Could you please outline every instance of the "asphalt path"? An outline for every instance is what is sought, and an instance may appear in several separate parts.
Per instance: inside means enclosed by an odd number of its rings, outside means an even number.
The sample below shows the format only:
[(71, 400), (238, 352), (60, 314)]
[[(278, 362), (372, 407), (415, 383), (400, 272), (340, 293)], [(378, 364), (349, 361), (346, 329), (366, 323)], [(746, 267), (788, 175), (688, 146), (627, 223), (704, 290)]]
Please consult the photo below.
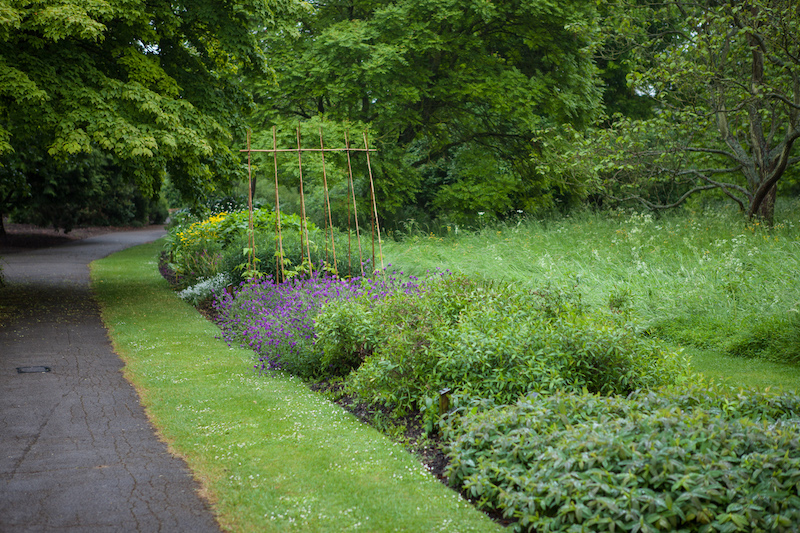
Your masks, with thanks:
[(165, 443), (160, 441), (145, 414), (134, 389), (122, 376), (123, 362), (114, 353), (89, 286), (89, 263), (119, 250), (155, 240), (165, 233), (159, 228), (105, 234), (46, 249), (5, 253), (0, 260), (8, 286), (0, 289), (0, 533), (21, 532), (220, 532), (207, 503), (198, 496), (198, 487), (184, 461), (170, 454)]

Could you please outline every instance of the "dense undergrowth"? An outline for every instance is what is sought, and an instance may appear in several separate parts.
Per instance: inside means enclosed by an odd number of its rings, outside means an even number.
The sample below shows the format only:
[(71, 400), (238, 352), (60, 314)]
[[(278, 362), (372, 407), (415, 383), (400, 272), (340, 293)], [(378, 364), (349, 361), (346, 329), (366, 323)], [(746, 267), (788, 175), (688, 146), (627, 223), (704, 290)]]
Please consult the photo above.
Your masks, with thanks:
[[(795, 312), (800, 299), (797, 286), (794, 221), (769, 229), (734, 223), (725, 213), (709, 212), (704, 230), (693, 217), (657, 220), (647, 215), (617, 213), (583, 214), (579, 220), (521, 224), (494, 229), (490, 240), (484, 232), (457, 237), (411, 234), (386, 249), (419, 277), (383, 272), (372, 278), (334, 278), (321, 271), (277, 285), (269, 277), (214, 293), (220, 324), (228, 341), (252, 347), (262, 370), (283, 369), (307, 379), (339, 382), (337, 389), (383, 407), (395, 418), (419, 412), (429, 433), (437, 433), (448, 448), (450, 483), (486, 510), (503, 514), (519, 530), (727, 531), (792, 530), (800, 484), (798, 401), (794, 394), (738, 393), (713, 385), (693, 387), (685, 357), (661, 345), (658, 336), (696, 343), (698, 334), (725, 351), (794, 361)], [(430, 269), (446, 264), (459, 273)], [(493, 256), (493, 268), (486, 268), (487, 256)], [(759, 283), (762, 295), (750, 294)]]
[(795, 531), (800, 519), (800, 449), (800, 398), (794, 394), (779, 396), (752, 392), (734, 394), (703, 385), (663, 392), (641, 391), (626, 397), (562, 393), (526, 396), (511, 405), (501, 405), (489, 400), (478, 400), (449, 416), (445, 434), (450, 442), (450, 483), (461, 488), (483, 508), (501, 511), (505, 517), (517, 519), (516, 530), (542, 531)]
[(463, 275), (439, 273), (426, 278), (405, 282), (355, 279), (346, 281), (317, 276), (278, 285), (268, 281), (244, 286), (233, 295), (224, 292), (215, 306), (227, 340), (248, 345), (258, 354), (260, 369), (284, 369), (307, 379), (345, 378), (346, 389), (368, 402), (390, 405), (399, 416), (414, 411), (422, 413), (431, 431), (441, 415), (439, 398), (445, 388), (451, 405), (456, 408), (463, 399), (481, 397), (508, 403), (529, 392), (576, 391), (586, 390), (604, 394), (627, 394), (635, 390), (676, 384), (686, 377), (689, 368), (681, 355), (661, 349), (653, 342), (616, 323), (612, 314), (591, 315), (568, 295), (557, 291), (520, 292), (509, 286), (475, 281)]

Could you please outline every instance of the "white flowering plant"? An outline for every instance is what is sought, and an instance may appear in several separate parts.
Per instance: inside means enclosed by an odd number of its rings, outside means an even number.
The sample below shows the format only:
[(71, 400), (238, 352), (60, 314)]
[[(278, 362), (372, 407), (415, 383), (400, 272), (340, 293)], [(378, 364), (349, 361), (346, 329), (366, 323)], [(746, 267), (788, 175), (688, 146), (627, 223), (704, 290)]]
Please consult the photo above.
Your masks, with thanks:
[(226, 273), (220, 273), (212, 277), (201, 279), (198, 283), (187, 288), (178, 293), (179, 297), (191, 304), (195, 306), (199, 305), (203, 301), (213, 299), (214, 295), (222, 293), (231, 282), (231, 277)]

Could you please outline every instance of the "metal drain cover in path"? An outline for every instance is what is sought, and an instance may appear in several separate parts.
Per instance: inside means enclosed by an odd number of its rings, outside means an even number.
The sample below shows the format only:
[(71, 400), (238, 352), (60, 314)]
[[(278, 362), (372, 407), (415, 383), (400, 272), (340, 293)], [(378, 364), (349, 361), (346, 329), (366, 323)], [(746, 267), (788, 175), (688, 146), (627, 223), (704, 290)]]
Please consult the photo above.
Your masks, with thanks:
[(29, 366), (25, 367), (17, 367), (17, 373), (43, 373), (50, 372), (51, 368), (46, 366)]

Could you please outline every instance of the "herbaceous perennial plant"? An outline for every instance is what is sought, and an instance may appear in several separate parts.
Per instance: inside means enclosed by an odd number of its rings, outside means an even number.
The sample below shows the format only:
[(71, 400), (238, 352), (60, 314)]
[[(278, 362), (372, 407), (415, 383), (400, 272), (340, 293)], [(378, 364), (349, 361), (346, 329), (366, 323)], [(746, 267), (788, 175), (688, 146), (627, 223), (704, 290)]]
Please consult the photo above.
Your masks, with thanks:
[(216, 294), (214, 306), (218, 316), (217, 321), (228, 344), (239, 343), (252, 349), (259, 359), (254, 368), (261, 371), (284, 370), (303, 377), (310, 377), (320, 373), (323, 357), (321, 351), (316, 349), (314, 327), (315, 319), (326, 304), (359, 298), (377, 300), (397, 292), (414, 293), (420, 290), (423, 283), (416, 277), (403, 278), (402, 273), (384, 273), (373, 279), (367, 277), (344, 279), (334, 277), (320, 268), (312, 276), (304, 278), (295, 277), (279, 284), (269, 277), (249, 283), (243, 282), (234, 293)]

